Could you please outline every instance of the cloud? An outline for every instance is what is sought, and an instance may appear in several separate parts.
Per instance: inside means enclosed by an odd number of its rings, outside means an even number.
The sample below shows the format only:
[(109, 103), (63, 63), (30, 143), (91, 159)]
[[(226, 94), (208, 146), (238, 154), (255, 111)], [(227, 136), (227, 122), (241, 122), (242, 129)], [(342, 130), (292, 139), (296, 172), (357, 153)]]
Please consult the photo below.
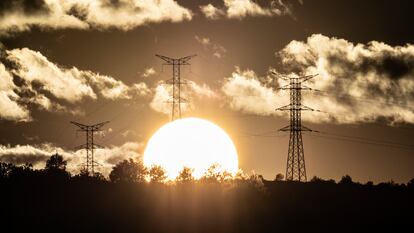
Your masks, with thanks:
[(156, 73), (155, 69), (153, 67), (149, 67), (148, 69), (147, 67), (141, 75), (141, 77), (147, 78), (148, 77), (155, 75)]
[(258, 16), (271, 17), (276, 16), (289, 15), (293, 16), (291, 9), (281, 0), (269, 1), (269, 4), (266, 6), (261, 6), (253, 0), (223, 0), (225, 6), (221, 9), (211, 4), (200, 6), (200, 9), (206, 18), (214, 20), (214, 19), (218, 19), (224, 16), (231, 19), (242, 19), (249, 16)]
[[(171, 112), (170, 104), (168, 102), (171, 98), (171, 93), (170, 95), (171, 90), (163, 82), (159, 82), (157, 86), (155, 87), (154, 94), (152, 101), (150, 102), (150, 106), (154, 111), (159, 112), (165, 114), (170, 114)], [(181, 106), (185, 108), (185, 105)]]
[(241, 70), (238, 66), (230, 77), (225, 79), (221, 89), (224, 94), (227, 103), (231, 109), (249, 114), (255, 114), (264, 116), (268, 115), (283, 114), (275, 111), (276, 108), (285, 104), (289, 100), (288, 96), (281, 92), (277, 92), (272, 86), (272, 80), (269, 76), (259, 77), (253, 70)]
[(63, 29), (67, 28), (88, 29), (92, 28), (97, 29), (103, 29), (116, 28), (122, 30), (130, 30), (136, 27), (151, 23), (157, 23), (166, 21), (175, 22), (179, 22), (192, 19), (192, 12), (188, 9), (181, 6), (174, 0), (119, 0), (115, 1), (109, 0), (51, 0), (29, 1), (17, 1), (7, 0), (0, 4), (0, 34), (8, 34), (17, 32), (28, 31), (33, 27), (37, 27), (47, 29)]
[(20, 105), (17, 101), (19, 97), (14, 90), (16, 87), (13, 82), (13, 79), (10, 73), (6, 69), (4, 65), (0, 63), (0, 117), (7, 120), (14, 120), (27, 121), (31, 119), (29, 111), (25, 107)]
[(227, 51), (224, 47), (217, 43), (213, 43), (210, 38), (205, 37), (201, 37), (196, 35), (195, 37), (196, 41), (200, 43), (203, 46), (204, 50), (205, 50), (211, 53), (213, 57), (220, 59), (221, 58), (227, 53)]
[(136, 97), (149, 95), (151, 92), (145, 83), (136, 83), (129, 86), (120, 81), (109, 76), (103, 75), (89, 71), (80, 70), (75, 67), (69, 68), (62, 67), (50, 61), (39, 52), (34, 51), (27, 48), (20, 49), (4, 50), (2, 60), (0, 64), (0, 77), (2, 81), (0, 85), (0, 108), (6, 110), (0, 112), (0, 118), (18, 121), (31, 121), (29, 105), (34, 104), (45, 110), (53, 112), (68, 112), (72, 114), (80, 114), (82, 110), (72, 107), (68, 107), (87, 98), (92, 99), (102, 98), (114, 100), (123, 99), (129, 99)]
[(280, 59), (287, 72), (293, 72), (305, 74), (320, 74), (308, 83), (309, 85), (322, 91), (320, 94), (306, 95), (303, 102), (313, 107), (329, 113), (326, 117), (304, 114), (311, 121), (334, 121), (340, 123), (370, 122), (385, 118), (391, 122), (403, 122), (414, 123), (414, 70), (414, 45), (392, 46), (376, 41), (372, 41), (366, 44), (355, 44), (343, 39), (332, 38), (317, 34), (309, 37), (306, 42), (292, 41), (282, 50), (276, 54)]
[[(48, 143), (37, 145), (17, 145), (13, 146), (7, 145), (0, 145), (0, 161), (20, 165), (27, 163), (31, 163), (36, 169), (41, 169), (45, 167), (46, 160), (53, 154), (57, 153), (63, 156), (68, 162), (67, 169), (73, 174), (78, 174), (81, 167), (80, 165), (85, 161), (85, 150), (80, 150), (76, 151), (66, 150)], [(94, 158), (101, 166), (97, 166), (97, 170), (101, 172), (107, 177), (113, 166), (122, 160), (132, 158), (137, 160), (141, 158), (141, 152), (143, 148), (143, 143), (127, 142), (119, 146), (112, 146), (101, 149), (96, 149), (94, 152)]]
[[(181, 97), (183, 100), (181, 107), (181, 111), (184, 112), (194, 109), (194, 103), (197, 99), (202, 98), (214, 98), (218, 97), (216, 93), (209, 87), (205, 84), (201, 85), (198, 84), (193, 81), (187, 81), (187, 85), (182, 85)], [(162, 81), (157, 84), (157, 85), (154, 89), (154, 93), (153, 98), (150, 104), (150, 106), (153, 110), (167, 115), (171, 114), (172, 94), (172, 85), (167, 85)]]
[(219, 18), (225, 15), (225, 12), (222, 10), (217, 8), (211, 4), (207, 4), (207, 5), (200, 6), (200, 9), (202, 13), (203, 13), (206, 18), (214, 20)]
[[(372, 122), (379, 120), (386, 120), (390, 123), (414, 123), (414, 70), (414, 45), (391, 46), (381, 42), (373, 41), (366, 44), (355, 44), (343, 39), (331, 38), (318, 34), (309, 37), (306, 42), (292, 41), (283, 49), (275, 54), (283, 67), (282, 73), (287, 73), (290, 78), (299, 75), (319, 74), (315, 78), (308, 81), (306, 85), (321, 91), (303, 91), (303, 104), (323, 112), (307, 111), (302, 114), (302, 119), (311, 122), (353, 123)], [(236, 71), (222, 83), (222, 91), (230, 108), (245, 113), (261, 115), (278, 115), (288, 117), (286, 113), (274, 110), (278, 108), (289, 104), (289, 91), (277, 90), (280, 86), (288, 84), (282, 79), (274, 79), (268, 75), (261, 77), (251, 70), (241, 70), (236, 67)], [(275, 72), (272, 68), (270, 71)]]

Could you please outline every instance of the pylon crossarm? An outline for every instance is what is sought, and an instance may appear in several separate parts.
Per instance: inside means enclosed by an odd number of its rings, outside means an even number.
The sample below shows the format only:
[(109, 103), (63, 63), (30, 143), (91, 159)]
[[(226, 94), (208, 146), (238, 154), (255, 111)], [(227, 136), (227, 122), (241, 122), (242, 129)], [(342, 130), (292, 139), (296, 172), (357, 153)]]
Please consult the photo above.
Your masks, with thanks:
[(276, 111), (290, 111), (292, 109), (292, 105), (290, 104), (284, 106), (277, 108), (276, 107)]
[(292, 88), (291, 85), (292, 84), (288, 84), (284, 85), (276, 89), (283, 90), (288, 90)]
[(318, 111), (314, 109), (304, 105), (301, 105), (300, 108), (300, 110), (305, 111)]
[(174, 59), (172, 58), (171, 58), (161, 55), (156, 54), (155, 56), (156, 56), (167, 62), (165, 65), (170, 65), (174, 63)]
[[(184, 104), (188, 103), (188, 100), (182, 97), (180, 97), (180, 100), (181, 104)], [(169, 99), (163, 102), (166, 103), (170, 103), (168, 104), (174, 103), (174, 99), (172, 98)]]
[(272, 74), (276, 76), (276, 78), (282, 79), (286, 81), (289, 81), (289, 78), (285, 77), (284, 77), (280, 75), (274, 71), (271, 71), (271, 75)]
[(282, 128), (279, 129), (279, 131), (290, 131), (291, 130), (291, 126), (289, 125), (287, 126), (286, 126)]
[(194, 54), (192, 55), (187, 56), (185, 57), (179, 58), (179, 61), (182, 62), (183, 65), (189, 65), (191, 64), (187, 63), (190, 59), (198, 55)]
[(100, 149), (104, 148), (104, 147), (98, 144), (94, 143), (93, 146), (94, 149)]
[(311, 88), (304, 85), (301, 85), (300, 89), (303, 90), (310, 90), (308, 91), (315, 90)]
[(71, 121), (70, 122), (70, 123), (77, 126), (83, 130), (83, 131), (88, 129), (88, 126), (77, 122)]
[(300, 130), (302, 131), (313, 132), (318, 132), (316, 131), (315, 131), (307, 127), (302, 125)]
[(91, 126), (94, 131), (96, 130), (100, 130), (98, 129), (100, 128), (104, 125), (109, 123), (109, 121), (104, 121), (106, 122), (102, 122)]
[(184, 84), (188, 84), (188, 81), (186, 80), (180, 80), (180, 81), (173, 79), (169, 79), (164, 82), (167, 84), (178, 84), (182, 85)]
[(301, 79), (299, 83), (301, 84), (317, 76), (319, 74), (315, 74), (313, 75), (309, 75), (298, 78)]
[(86, 149), (88, 147), (87, 144), (84, 144), (74, 147), (75, 150)]

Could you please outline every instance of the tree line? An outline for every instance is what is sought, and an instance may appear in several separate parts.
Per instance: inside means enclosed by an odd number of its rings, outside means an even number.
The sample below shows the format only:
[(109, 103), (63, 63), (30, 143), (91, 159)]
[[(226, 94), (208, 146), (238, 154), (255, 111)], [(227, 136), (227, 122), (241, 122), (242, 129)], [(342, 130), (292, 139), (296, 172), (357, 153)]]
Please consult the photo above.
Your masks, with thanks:
[[(249, 175), (245, 174), (241, 170), (234, 175), (225, 171), (221, 171), (219, 165), (215, 164), (208, 168), (200, 179), (196, 179), (193, 175), (193, 168), (185, 167), (180, 171), (178, 176), (173, 180), (168, 180), (166, 170), (162, 167), (158, 165), (154, 165), (150, 167), (146, 167), (141, 160), (137, 161), (133, 159), (126, 159), (121, 161), (114, 166), (109, 174), (109, 179), (105, 178), (103, 174), (98, 172), (91, 174), (85, 169), (81, 169), (79, 174), (73, 175), (67, 171), (67, 162), (60, 154), (54, 154), (47, 160), (43, 169), (34, 169), (31, 163), (27, 163), (19, 166), (11, 163), (0, 162), (0, 180), (26, 180), (41, 178), (60, 181), (69, 180), (83, 180), (119, 183), (151, 183), (160, 184), (183, 183), (213, 183), (240, 182), (247, 181), (258, 184), (263, 184), (264, 180), (263, 176), (255, 174)], [(354, 182), (349, 175), (344, 175), (338, 183), (334, 179), (325, 180), (315, 176), (310, 180), (311, 183), (322, 184), (358, 185), (369, 186), (374, 186), (373, 182), (369, 181), (364, 184)], [(384, 182), (377, 184), (377, 186), (386, 187), (403, 187), (414, 188), (414, 177), (406, 184), (399, 184), (392, 181)], [(273, 181), (278, 182), (284, 181), (284, 175), (279, 173), (275, 177)]]

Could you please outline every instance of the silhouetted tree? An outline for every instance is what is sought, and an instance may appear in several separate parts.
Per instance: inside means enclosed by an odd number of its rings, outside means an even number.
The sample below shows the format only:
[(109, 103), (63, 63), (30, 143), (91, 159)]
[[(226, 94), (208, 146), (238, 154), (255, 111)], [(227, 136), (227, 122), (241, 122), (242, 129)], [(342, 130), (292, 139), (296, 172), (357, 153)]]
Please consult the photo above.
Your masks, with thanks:
[(315, 176), (309, 181), (312, 182), (323, 182), (324, 180), (319, 177)]
[(79, 174), (73, 176), (72, 179), (73, 181), (80, 182), (102, 182), (106, 181), (106, 179), (101, 172), (94, 172), (94, 174), (90, 174), (85, 168), (82, 168)]
[(236, 174), (235, 174), (233, 179), (236, 181), (244, 181), (248, 179), (249, 178), (248, 175), (243, 172), (243, 170), (239, 169)]
[(35, 178), (36, 176), (37, 175), (35, 170), (33, 170), (33, 165), (29, 163), (25, 163), (24, 165), (18, 166), (12, 166), (10, 167), (9, 178), (12, 179), (17, 180), (28, 181), (31, 179)]
[(213, 164), (208, 168), (200, 179), (200, 182), (205, 183), (210, 183), (223, 182), (228, 181), (233, 179), (233, 175), (230, 172), (226, 171), (221, 171), (221, 168), (219, 164)]
[(200, 179), (200, 182), (205, 183), (212, 183), (217, 182), (220, 180), (220, 176), (221, 176), (219, 169), (221, 167), (217, 164), (213, 164), (205, 171), (203, 175)]
[(348, 175), (344, 175), (346, 176), (343, 176), (341, 180), (340, 179), (339, 184), (353, 184), (352, 178)]
[(110, 180), (113, 182), (144, 182), (147, 174), (147, 170), (141, 161), (136, 162), (132, 159), (128, 159), (130, 160), (124, 160), (114, 166), (109, 176)]
[(68, 179), (70, 176), (70, 172), (69, 174), (66, 170), (67, 161), (64, 160), (62, 156), (56, 153), (57, 154), (52, 155), (46, 162), (45, 168), (42, 172), (47, 176), (49, 180), (61, 181), (63, 179)]
[(176, 179), (176, 181), (182, 183), (186, 183), (194, 181), (194, 178), (192, 174), (193, 173), (193, 169), (186, 167), (184, 167), (179, 173), (179, 174)]
[(259, 190), (263, 190), (263, 191), (265, 190), (264, 183), (264, 179), (262, 175), (257, 174), (253, 174), (251, 175), (250, 175), (248, 180), (249, 184), (253, 186)]
[(64, 160), (62, 156), (57, 153), (53, 155), (46, 161), (46, 164), (45, 169), (48, 170), (66, 170), (67, 161)]
[(8, 178), (14, 166), (13, 164), (2, 162), (0, 162), (0, 180), (3, 179), (4, 179)]
[(369, 186), (373, 186), (373, 182), (371, 181), (369, 181), (364, 185)]
[(407, 187), (413, 189), (414, 189), (414, 178), (412, 179), (407, 183)]
[(284, 179), (284, 175), (280, 173), (278, 173), (275, 178), (275, 181), (282, 181)]
[(161, 183), (165, 182), (165, 181), (167, 177), (166, 172), (161, 166), (157, 165), (153, 165), (149, 170), (149, 173), (150, 181), (156, 183)]

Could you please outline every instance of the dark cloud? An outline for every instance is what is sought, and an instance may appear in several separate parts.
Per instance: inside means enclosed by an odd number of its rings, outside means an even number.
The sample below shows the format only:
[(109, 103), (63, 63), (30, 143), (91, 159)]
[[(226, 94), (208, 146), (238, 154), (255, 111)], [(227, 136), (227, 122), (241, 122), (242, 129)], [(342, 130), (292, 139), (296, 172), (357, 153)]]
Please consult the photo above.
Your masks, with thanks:
[(18, 165), (22, 164), (29, 163), (33, 165), (36, 165), (40, 163), (44, 163), (50, 156), (42, 154), (5, 154), (0, 156), (0, 161), (8, 163), (10, 163)]
[(7, 13), (12, 12), (21, 12), (28, 15), (45, 14), (49, 13), (50, 10), (48, 6), (45, 2), (44, 0), (4, 0), (0, 1), (0, 16), (2, 16)]
[(52, 29), (64, 29), (73, 28), (86, 30), (91, 28), (96, 29), (107, 29), (114, 28), (126, 31), (150, 23), (157, 23), (166, 21), (173, 22), (179, 22), (192, 19), (192, 11), (183, 7), (173, 0), (165, 0), (161, 1), (153, 0), (146, 1), (134, 0), (125, 0), (121, 1), (109, 0), (72, 0), (50, 1), (30, 0), (32, 1), (15, 1), (11, 0), (0, 3), (0, 35), (9, 36), (18, 32), (29, 31), (33, 28)]

